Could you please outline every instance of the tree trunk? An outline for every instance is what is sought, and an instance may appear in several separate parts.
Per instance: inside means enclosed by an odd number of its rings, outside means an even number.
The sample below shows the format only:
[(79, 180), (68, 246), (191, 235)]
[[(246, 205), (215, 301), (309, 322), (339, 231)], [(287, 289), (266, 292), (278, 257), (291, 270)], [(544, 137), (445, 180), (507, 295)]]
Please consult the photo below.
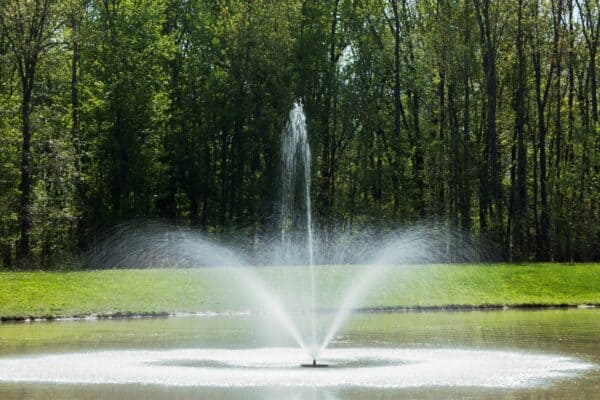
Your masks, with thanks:
[[(415, 200), (415, 208), (420, 218), (424, 220), (425, 214), (424, 187), (424, 180), (423, 176), (424, 166), (424, 161), (422, 139), (422, 135), (420, 127), (420, 94), (418, 90), (417, 83), (418, 74), (415, 62), (415, 55), (413, 43), (411, 37), (413, 21), (409, 20), (411, 16), (409, 11), (407, 1), (403, 0), (402, 5), (405, 22), (405, 30), (404, 34), (408, 49), (408, 56), (409, 60), (408, 65), (411, 77), (407, 93), (408, 97), (411, 101), (412, 133), (409, 137), (413, 139), (411, 144), (414, 149), (413, 156), (413, 178), (417, 193)], [(395, 66), (397, 72), (399, 69), (399, 64)], [(397, 32), (399, 28), (399, 22), (396, 27)], [(397, 12), (394, 13), (396, 19)]]
[(495, 23), (490, 15), (490, 0), (474, 0), (475, 2), (478, 23), (480, 30), (481, 43), (483, 54), (483, 66), (486, 84), (485, 92), (486, 94), (486, 118), (487, 146), (486, 150), (488, 162), (486, 174), (489, 180), (489, 204), (492, 218), (494, 222), (492, 239), (496, 245), (503, 243), (502, 235), (503, 215), (502, 196), (500, 182), (500, 166), (499, 161), (500, 152), (498, 146), (496, 126), (497, 96), (496, 46), (496, 38), (493, 32), (492, 24)]
[(513, 235), (514, 255), (516, 260), (522, 260), (525, 255), (525, 247), (523, 231), (527, 229), (527, 222), (526, 218), (527, 208), (527, 174), (526, 167), (527, 163), (524, 136), (525, 122), (526, 62), (524, 51), (524, 40), (522, 18), (523, 0), (519, 0), (518, 13), (517, 53), (518, 61), (518, 83), (516, 105), (517, 166), (516, 177), (516, 189), (514, 199), (514, 212), (515, 218), (513, 222)]
[[(561, 92), (561, 72), (562, 67), (561, 63), (560, 34), (563, 9), (563, 0), (552, 0), (553, 26), (554, 30), (553, 39), (554, 63), (556, 72), (555, 89), (556, 110), (555, 119), (555, 135), (554, 139), (555, 151), (555, 161), (554, 165), (556, 177), (560, 177), (560, 165), (561, 157), (562, 137), (561, 114), (562, 97)], [(556, 194), (559, 199), (561, 194)]]
[(440, 153), (437, 161), (438, 165), (437, 178), (438, 183), (437, 194), (437, 212), (440, 224), (443, 225), (445, 222), (445, 205), (446, 201), (445, 188), (445, 169), (446, 165), (445, 160), (445, 137), (446, 115), (445, 97), (446, 75), (445, 70), (441, 67), (439, 77), (440, 81), (438, 89), (439, 105), (439, 113), (440, 111), (438, 134), (438, 138), (440, 145)]
[[(548, 260), (550, 258), (549, 249), (549, 227), (550, 223), (547, 186), (548, 175), (547, 170), (546, 143), (547, 126), (545, 120), (545, 112), (549, 91), (554, 70), (554, 66), (550, 64), (550, 69), (545, 80), (545, 86), (542, 88), (542, 57), (539, 44), (538, 42), (532, 57), (534, 70), (535, 93), (537, 112), (537, 128), (539, 140), (538, 144), (539, 160), (540, 211), (539, 224), (537, 224), (536, 237), (536, 261)], [(534, 8), (534, 17), (537, 23), (539, 22), (538, 7), (537, 1)], [(537, 213), (535, 217), (537, 219)]]
[(30, 254), (30, 240), (31, 218), (30, 205), (31, 207), (31, 127), (30, 123), (31, 101), (31, 89), (34, 78), (34, 72), (32, 69), (29, 76), (23, 80), (22, 119), (22, 143), (21, 166), (21, 176), (20, 189), (21, 193), (20, 200), (20, 237), (18, 249), (18, 259), (23, 262), (26, 262)]
[(336, 41), (338, 17), (338, 10), (339, 0), (334, 0), (330, 30), (329, 64), (326, 73), (326, 85), (322, 116), (321, 120), (323, 132), (323, 141), (321, 167), (321, 181), (319, 194), (321, 207), (322, 218), (326, 218), (330, 217), (333, 176), (332, 175), (332, 152), (335, 141), (335, 126), (330, 126), (330, 116), (332, 113), (332, 107), (335, 107), (334, 101), (336, 80), (337, 61), (336, 50)]
[(486, 112), (487, 122), (487, 131), (489, 166), (488, 173), (489, 179), (491, 207), (494, 224), (493, 230), (496, 232), (493, 239), (496, 243), (502, 243), (502, 207), (500, 183), (500, 169), (498, 160), (499, 154), (496, 126), (497, 92), (496, 64), (495, 57), (495, 49), (489, 47), (486, 52), (486, 94), (487, 108)]
[[(80, 124), (78, 78), (80, 57), (78, 31), (78, 23), (76, 15), (74, 13), (71, 17), (72, 43), (71, 76), (71, 109), (72, 127), (71, 131), (75, 155), (75, 170), (79, 178), (80, 168)], [(80, 180), (81, 179), (77, 179), (77, 183), (80, 184)]]
[[(489, 175), (488, 171), (489, 161), (487, 146), (487, 132), (485, 128), (485, 122), (482, 120), (478, 127), (478, 140), (479, 154), (480, 156), (478, 168), (479, 182), (479, 194), (478, 215), (479, 219), (480, 235), (482, 238), (487, 235), (488, 231), (489, 185)], [(484, 116), (486, 111), (481, 111)]]
[(460, 205), (461, 221), (461, 228), (467, 234), (471, 228), (471, 196), (470, 177), (471, 173), (470, 168), (470, 108), (469, 65), (470, 59), (469, 55), (470, 33), (470, 24), (466, 23), (468, 20), (469, 12), (468, 1), (465, 0), (464, 17), (465, 24), (462, 73), (463, 83), (463, 96), (464, 100), (463, 107), (463, 130), (461, 154), (462, 154), (461, 171)]
[[(567, 139), (568, 143), (572, 143), (575, 123), (574, 105), (575, 89), (575, 81), (574, 66), (576, 61), (575, 58), (575, 32), (573, 20), (573, 2), (568, 0), (569, 24), (569, 37), (568, 60), (568, 131), (568, 135)], [(566, 154), (565, 159), (569, 158), (571, 156)]]
[(118, 212), (118, 217), (122, 219), (127, 219), (130, 215), (131, 206), (129, 196), (130, 191), (129, 184), (129, 155), (127, 139), (127, 130), (125, 126), (125, 118), (121, 109), (121, 105), (118, 104), (117, 107), (115, 121), (115, 131), (117, 146), (117, 192), (115, 208)]
[[(458, 156), (451, 158), (450, 165), (449, 185), (450, 223), (452, 230), (457, 229), (459, 222), (459, 212), (460, 184), (459, 182), (460, 178), (459, 173), (461, 160), (459, 156), (460, 152), (459, 145), (460, 141), (459, 124), (459, 112), (456, 100), (456, 91), (457, 84), (452, 76), (448, 85), (448, 109), (450, 141), (449, 145), (450, 153)], [(450, 248), (455, 249), (454, 237), (450, 234)], [(454, 257), (454, 254), (449, 255)]]
[(509, 206), (506, 231), (506, 237), (512, 240), (512, 247), (510, 241), (507, 245), (509, 252), (510, 260), (513, 261), (515, 257), (515, 237), (514, 233), (515, 227), (515, 214), (516, 182), (516, 154), (517, 132), (515, 128), (513, 136), (513, 142), (511, 148), (511, 156), (510, 179), (510, 187)]
[[(82, 151), (81, 147), (82, 143), (80, 132), (80, 115), (79, 92), (79, 71), (80, 59), (79, 36), (79, 28), (77, 11), (73, 11), (70, 17), (71, 21), (72, 48), (71, 69), (71, 121), (72, 125), (71, 130), (71, 134), (74, 156), (75, 184), (75, 203), (78, 208), (83, 208), (84, 196), (82, 170)], [(78, 248), (81, 249), (85, 246), (84, 241), (83, 222), (81, 218), (78, 218), (75, 224), (74, 231)]]
[[(532, 203), (533, 209), (533, 220), (535, 231), (535, 237), (536, 251), (541, 248), (541, 240), (538, 212), (538, 150), (536, 138), (536, 134), (532, 134), (533, 160), (533, 189), (532, 187), (533, 197)], [(536, 252), (536, 259), (538, 258)]]
[(537, 111), (538, 122), (539, 150), (539, 174), (540, 190), (541, 210), (539, 230), (536, 234), (537, 238), (536, 260), (540, 261), (549, 259), (548, 249), (549, 233), (549, 212), (547, 190), (547, 176), (546, 141), (546, 134), (545, 111), (547, 95), (552, 75), (552, 69), (550, 70), (544, 93), (542, 93), (541, 60), (541, 56), (538, 50), (534, 55), (534, 62), (535, 84)]
[(597, 96), (598, 89), (597, 88), (597, 83), (596, 60), (596, 46), (590, 52), (590, 80), (591, 86), (592, 108), (592, 119), (596, 125), (599, 121), (598, 103)]
[(394, 159), (392, 175), (392, 181), (394, 193), (393, 209), (395, 218), (397, 216), (400, 201), (399, 199), (400, 193), (399, 183), (400, 165), (400, 127), (402, 108), (401, 98), (400, 65), (400, 22), (398, 8), (398, 0), (391, 0), (394, 17), (394, 27), (393, 31), (394, 37), (394, 128), (392, 141), (394, 150)]

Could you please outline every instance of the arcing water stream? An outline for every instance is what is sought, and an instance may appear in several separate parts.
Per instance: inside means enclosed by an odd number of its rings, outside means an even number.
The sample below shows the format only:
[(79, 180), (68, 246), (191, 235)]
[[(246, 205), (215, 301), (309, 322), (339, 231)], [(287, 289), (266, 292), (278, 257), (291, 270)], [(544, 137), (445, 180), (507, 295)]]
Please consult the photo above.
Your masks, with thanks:
[[(376, 230), (337, 227), (315, 230), (311, 204), (311, 152), (305, 115), (301, 103), (295, 103), (289, 115), (289, 120), (282, 134), (279, 231), (279, 235), (267, 235), (258, 241), (259, 249), (250, 254), (241, 246), (225, 246), (208, 239), (206, 235), (194, 229), (157, 223), (127, 224), (120, 227), (97, 246), (89, 261), (90, 266), (96, 268), (141, 267), (192, 267), (207, 266), (234, 267), (230, 275), (245, 292), (276, 320), (313, 361), (324, 351), (362, 299), (373, 291), (373, 287), (382, 281), (391, 267), (405, 264), (434, 263), (443, 262), (450, 250), (454, 255), (454, 261), (474, 261), (474, 251), (465, 243), (463, 234), (459, 238), (450, 231), (434, 226), (416, 225), (404, 230), (386, 233)], [(268, 265), (295, 265), (287, 268), (291, 279), (292, 269), (310, 268), (299, 280), (289, 282), (302, 301), (294, 305), (285, 302), (260, 274), (255, 266)], [(334, 305), (328, 304), (328, 312), (322, 313), (318, 306), (319, 286), (315, 270), (317, 262), (323, 271), (327, 265), (356, 264), (348, 267), (347, 282), (335, 281), (337, 297)], [(302, 316), (310, 314), (309, 333), (301, 329), (306, 323)], [(368, 267), (359, 268), (357, 264)]]

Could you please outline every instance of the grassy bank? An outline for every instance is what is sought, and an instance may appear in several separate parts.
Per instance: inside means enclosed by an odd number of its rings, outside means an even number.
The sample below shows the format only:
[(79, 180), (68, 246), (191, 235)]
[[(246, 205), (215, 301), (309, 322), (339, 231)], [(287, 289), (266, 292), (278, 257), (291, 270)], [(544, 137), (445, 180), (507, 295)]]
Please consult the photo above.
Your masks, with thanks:
[[(234, 269), (205, 268), (188, 270), (176, 269), (84, 271), (79, 272), (0, 272), (0, 318), (79, 316), (89, 314), (149, 314), (171, 312), (240, 311), (261, 307), (251, 293), (258, 288), (245, 289), (247, 278)], [(390, 268), (357, 305), (359, 307), (434, 307), (456, 305), (479, 307), (485, 305), (565, 305), (600, 304), (600, 264), (553, 264), (503, 265), (433, 265)], [(320, 307), (333, 307), (355, 280), (363, 281), (374, 272), (363, 267), (329, 266), (317, 268), (318, 301)], [(284, 267), (255, 268), (256, 273), (290, 305), (305, 304), (309, 281), (306, 268)]]

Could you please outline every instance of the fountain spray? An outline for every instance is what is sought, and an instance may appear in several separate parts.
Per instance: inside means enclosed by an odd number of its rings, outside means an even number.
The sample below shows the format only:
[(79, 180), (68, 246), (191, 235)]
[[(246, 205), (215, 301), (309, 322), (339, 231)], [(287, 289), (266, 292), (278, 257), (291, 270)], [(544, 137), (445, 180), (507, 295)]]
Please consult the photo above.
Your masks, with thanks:
[[(311, 367), (324, 366), (316, 361), (320, 349), (317, 339), (316, 314), (317, 314), (315, 274), (311, 198), (310, 194), (311, 180), (311, 153), (308, 138), (305, 117), (302, 104), (297, 101), (290, 112), (288, 124), (282, 138), (282, 170), (281, 175), (282, 179), (281, 208), (281, 227), (282, 243), (285, 247), (291, 239), (288, 234), (296, 229), (297, 224), (304, 227), (305, 231), (306, 248), (310, 270), (311, 311), (312, 317), (312, 344), (310, 350), (313, 360), (312, 364), (302, 365)], [(303, 204), (298, 207), (298, 197)], [(301, 196), (297, 196), (297, 192), (300, 187)]]

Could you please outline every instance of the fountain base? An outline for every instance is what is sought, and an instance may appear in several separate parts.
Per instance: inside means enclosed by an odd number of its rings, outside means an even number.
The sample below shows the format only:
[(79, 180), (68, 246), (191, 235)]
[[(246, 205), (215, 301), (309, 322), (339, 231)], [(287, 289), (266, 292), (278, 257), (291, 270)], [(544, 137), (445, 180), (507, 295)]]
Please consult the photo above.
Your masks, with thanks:
[(330, 366), (327, 364), (320, 364), (315, 360), (313, 360), (312, 364), (301, 364), (301, 367), (306, 368), (324, 368)]

